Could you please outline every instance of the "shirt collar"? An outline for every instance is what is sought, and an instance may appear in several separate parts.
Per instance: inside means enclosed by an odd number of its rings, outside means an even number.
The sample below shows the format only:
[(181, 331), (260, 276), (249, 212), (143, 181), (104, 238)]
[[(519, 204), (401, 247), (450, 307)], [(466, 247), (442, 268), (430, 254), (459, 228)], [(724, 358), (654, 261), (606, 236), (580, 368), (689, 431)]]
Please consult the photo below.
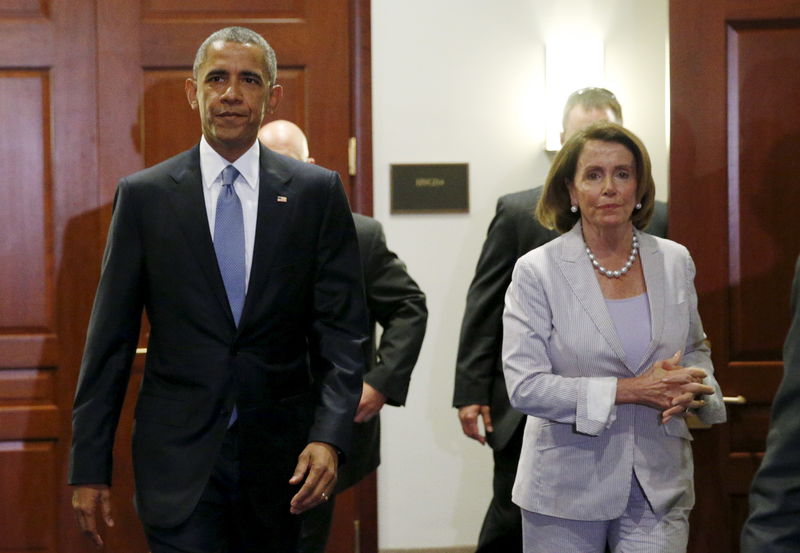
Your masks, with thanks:
[(254, 141), (253, 145), (241, 156), (235, 161), (231, 163), (221, 156), (211, 147), (203, 136), (200, 141), (200, 162), (203, 184), (208, 190), (218, 180), (223, 169), (229, 165), (233, 165), (244, 179), (247, 186), (254, 190), (258, 188), (259, 176), (259, 169), (260, 149), (258, 140)]

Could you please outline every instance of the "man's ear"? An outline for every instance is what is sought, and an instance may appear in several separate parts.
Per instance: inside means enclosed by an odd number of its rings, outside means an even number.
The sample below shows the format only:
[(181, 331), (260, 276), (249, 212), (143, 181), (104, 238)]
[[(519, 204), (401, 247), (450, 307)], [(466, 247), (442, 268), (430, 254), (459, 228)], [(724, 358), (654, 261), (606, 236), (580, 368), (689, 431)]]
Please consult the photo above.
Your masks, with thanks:
[(274, 113), (283, 95), (283, 89), (281, 85), (275, 83), (270, 89), (270, 95), (268, 99), (267, 104), (266, 112), (270, 114)]
[(196, 81), (192, 78), (188, 78), (185, 82), (185, 90), (190, 107), (194, 110), (197, 110), (198, 106), (197, 95), (197, 85)]

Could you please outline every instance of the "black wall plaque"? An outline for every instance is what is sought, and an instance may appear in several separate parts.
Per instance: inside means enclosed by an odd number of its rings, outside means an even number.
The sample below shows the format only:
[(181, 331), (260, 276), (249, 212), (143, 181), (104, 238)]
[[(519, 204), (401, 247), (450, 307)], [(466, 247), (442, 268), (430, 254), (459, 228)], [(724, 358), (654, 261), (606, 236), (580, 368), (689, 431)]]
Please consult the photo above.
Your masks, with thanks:
[(391, 213), (463, 213), (469, 211), (468, 176), (468, 164), (391, 164)]

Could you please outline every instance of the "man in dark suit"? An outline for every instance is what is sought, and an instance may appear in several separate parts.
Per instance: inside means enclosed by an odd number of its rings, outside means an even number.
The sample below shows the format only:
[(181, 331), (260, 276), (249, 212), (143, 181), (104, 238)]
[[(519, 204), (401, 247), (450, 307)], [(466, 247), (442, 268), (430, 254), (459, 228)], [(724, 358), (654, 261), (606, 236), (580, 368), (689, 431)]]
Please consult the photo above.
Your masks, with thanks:
[[(411, 375), (423, 341), (427, 319), (425, 295), (407, 272), (404, 264), (388, 247), (379, 221), (359, 214), (353, 214), (360, 250), (370, 320), (371, 346), (361, 399), (354, 419), (352, 451), (347, 464), (342, 467), (336, 487), (336, 493), (346, 490), (378, 467), (380, 460), (380, 424), (379, 413), (384, 404), (400, 406), (405, 403)], [(259, 139), (272, 150), (303, 161), (314, 162), (309, 153), (307, 140), (301, 129), (289, 121), (277, 120), (264, 125), (259, 133)], [(309, 511), (304, 515), (298, 552), (303, 553), (320, 553), (324, 551), (333, 516), (334, 500), (329, 501)], [(376, 349), (375, 322), (382, 326), (380, 345)]]
[[(299, 514), (326, 501), (334, 490), (339, 459), (349, 448), (353, 417), (360, 397), (368, 321), (355, 230), (341, 183), (336, 173), (272, 153), (256, 141), (264, 115), (274, 110), (281, 97), (274, 52), (262, 37), (249, 29), (230, 27), (213, 33), (199, 48), (186, 90), (190, 106), (199, 112), (203, 135), (199, 145), (160, 164), (123, 179), (119, 185), (74, 405), (70, 482), (74, 485), (73, 502), (81, 529), (99, 546), (103, 544), (94, 519), (98, 505), (105, 523), (111, 526), (110, 495), (112, 444), (138, 337), (143, 306), (151, 327), (143, 381), (136, 406), (133, 451), (137, 507), (152, 552), (294, 552), (300, 524)], [(309, 355), (317, 354), (327, 362), (313, 382)]]
[(800, 257), (797, 262), (792, 288), (791, 302), (793, 318), (783, 349), (784, 376), (773, 402), (765, 455), (753, 481), (749, 495), (750, 513), (742, 531), (741, 548), (742, 553), (800, 553), (800, 315)]
[[(463, 434), (483, 444), (492, 446), (494, 458), (493, 497), (481, 528), (477, 551), (483, 553), (494, 551), (505, 553), (522, 550), (521, 511), (510, 499), (521, 449), (524, 424), (524, 415), (510, 407), (501, 365), (502, 319), (505, 294), (517, 259), (529, 251), (550, 241), (559, 234), (541, 226), (533, 215), (542, 188), (538, 187), (502, 196), (498, 201), (495, 216), (489, 228), (468, 293), (458, 349), (453, 405), (457, 408)], [(564, 109), (562, 144), (578, 131), (596, 121), (608, 120), (622, 123), (621, 105), (609, 90), (598, 88), (580, 89), (569, 96)], [(647, 231), (658, 236), (666, 236), (666, 204), (657, 201), (653, 219)], [(486, 432), (481, 433), (479, 418)]]

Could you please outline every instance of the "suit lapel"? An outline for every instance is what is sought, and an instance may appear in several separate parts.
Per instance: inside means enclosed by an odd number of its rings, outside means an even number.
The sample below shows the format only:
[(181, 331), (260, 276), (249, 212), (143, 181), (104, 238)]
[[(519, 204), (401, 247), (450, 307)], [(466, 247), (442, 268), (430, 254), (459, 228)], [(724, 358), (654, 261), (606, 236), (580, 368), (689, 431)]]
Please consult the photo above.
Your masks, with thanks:
[(203, 192), (198, 146), (187, 152), (186, 163), (174, 170), (170, 175), (177, 185), (170, 187), (170, 197), (178, 223), (184, 234), (190, 251), (198, 262), (203, 273), (207, 279), (214, 296), (227, 316), (231, 325), (235, 324), (218, 265), (210, 233)]
[(259, 161), (259, 188), (256, 227), (252, 260), (248, 287), (239, 328), (240, 332), (246, 326), (257, 298), (261, 296), (267, 286), (270, 274), (270, 268), (276, 265), (276, 256), (281, 252), (289, 230), (289, 223), (292, 219), (291, 215), (297, 207), (296, 194), (289, 187), (292, 171), (283, 161), (269, 150), (261, 146)]
[[(664, 328), (665, 296), (665, 275), (663, 257), (663, 252), (658, 248), (657, 241), (648, 234), (640, 233), (640, 258), (643, 268), (651, 315), (651, 342), (641, 362), (646, 363), (660, 342)], [(641, 366), (636, 368), (640, 370)]]
[(629, 369), (633, 371), (627, 362), (626, 355), (615, 329), (597, 280), (594, 269), (585, 251), (585, 245), (582, 236), (580, 223), (577, 223), (564, 237), (561, 255), (559, 262), (561, 272), (579, 301), (599, 331), (615, 354)]

